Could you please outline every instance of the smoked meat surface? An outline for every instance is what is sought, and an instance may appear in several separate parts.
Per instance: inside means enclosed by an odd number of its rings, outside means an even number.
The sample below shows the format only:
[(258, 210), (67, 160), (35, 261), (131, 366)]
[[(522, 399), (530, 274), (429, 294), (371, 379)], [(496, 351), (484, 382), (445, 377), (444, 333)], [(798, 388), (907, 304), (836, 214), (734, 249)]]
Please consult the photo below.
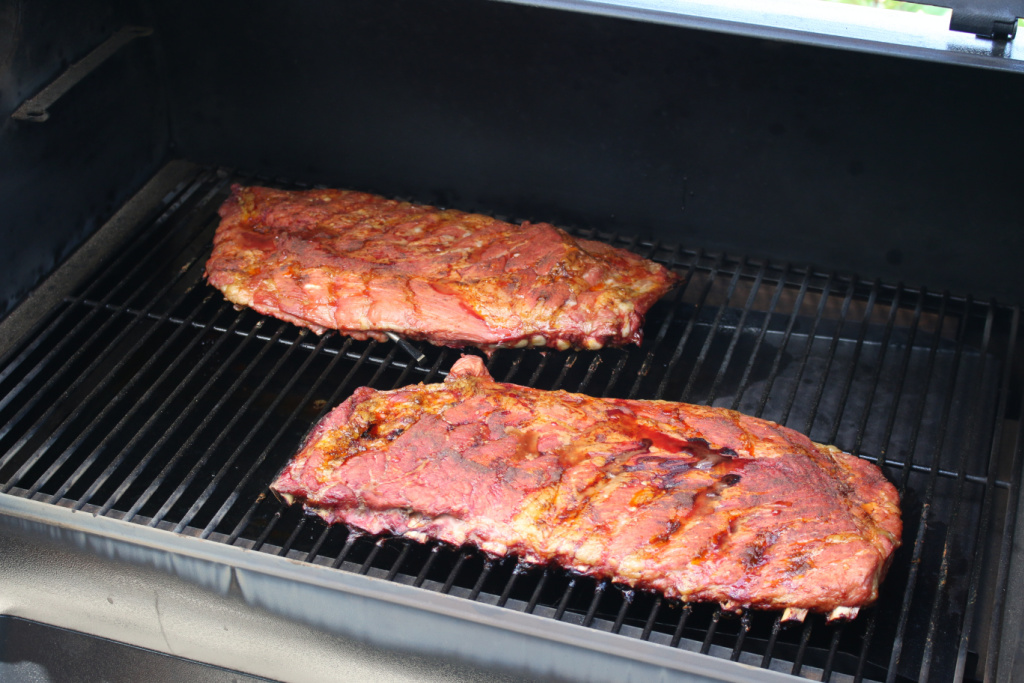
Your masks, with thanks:
[(436, 539), (457, 545), (471, 543), (496, 556), (514, 554), (530, 563), (553, 563), (585, 574), (689, 601), (719, 601), (725, 608), (804, 609), (818, 612), (861, 607), (873, 602), (902, 531), (897, 492), (875, 465), (771, 422), (724, 409), (661, 401), (605, 399), (494, 382), (478, 356), (463, 356), (443, 383), (414, 385), (388, 392), (362, 387), (315, 426), (305, 444), (271, 487), (290, 502), (297, 500), (330, 523), (341, 522), (373, 534), (386, 532), (421, 540)]
[(321, 333), (330, 328), (359, 339), (385, 340), (387, 333), (453, 347), (474, 346), (487, 350), (503, 347), (548, 346), (562, 350), (640, 343), (643, 315), (680, 280), (674, 272), (628, 251), (595, 241), (578, 239), (546, 223), (514, 225), (487, 216), (408, 203), (359, 192), (340, 190), (289, 191), (236, 185), (220, 209), (221, 222), (214, 237), (214, 248), (206, 267), (207, 280), (232, 302)]

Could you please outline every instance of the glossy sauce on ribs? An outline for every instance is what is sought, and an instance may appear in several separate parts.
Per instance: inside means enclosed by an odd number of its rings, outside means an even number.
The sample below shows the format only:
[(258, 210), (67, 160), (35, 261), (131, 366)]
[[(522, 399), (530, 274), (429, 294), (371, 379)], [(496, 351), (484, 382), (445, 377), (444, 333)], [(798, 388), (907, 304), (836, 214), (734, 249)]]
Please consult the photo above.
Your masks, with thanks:
[(286, 191), (236, 185), (220, 210), (221, 220), (206, 269), (208, 281), (234, 303), (315, 330), (335, 329), (359, 339), (373, 338), (383, 341), (387, 332), (451, 347), (476, 346), (487, 350), (500, 347), (544, 346), (591, 349), (640, 342), (643, 314), (679, 280), (672, 271), (630, 252), (600, 242), (578, 239), (546, 223), (514, 225), (485, 216), (398, 201), (360, 192), (337, 190)]
[(456, 363), (445, 382), (382, 392), (363, 387), (316, 425), (307, 442), (271, 487), (290, 501), (299, 500), (330, 523), (343, 522), (374, 534), (388, 531), (421, 540), (437, 539), (458, 545), (470, 542), (495, 555), (515, 554), (532, 563), (554, 563), (586, 574), (692, 601), (718, 601), (728, 608), (803, 609), (820, 612), (859, 607), (874, 601), (891, 556), (900, 543), (901, 523), (897, 492), (874, 465), (771, 422), (723, 409), (660, 401), (601, 399), (559, 391), (545, 391), (492, 381), (479, 358), (466, 356)]

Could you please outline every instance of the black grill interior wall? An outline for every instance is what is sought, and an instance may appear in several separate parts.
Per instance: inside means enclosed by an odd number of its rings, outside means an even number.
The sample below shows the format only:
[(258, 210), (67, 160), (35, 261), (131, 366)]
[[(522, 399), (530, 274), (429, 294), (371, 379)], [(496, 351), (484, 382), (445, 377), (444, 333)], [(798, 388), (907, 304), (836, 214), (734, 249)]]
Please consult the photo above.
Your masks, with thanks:
[(13, 111), (129, 22), (144, 18), (121, 3), (96, 0), (51, 0), (47, 2), (0, 1), (0, 226), (0, 319), (122, 205), (167, 158), (170, 141), (167, 107), (157, 75), (155, 45), (147, 39), (132, 41), (49, 107), (49, 119), (41, 123), (10, 119)]
[(307, 3), (300, 8), (265, 2), (152, 3), (169, 91), (174, 139), (183, 158), (255, 171), (268, 176), (363, 189), (450, 206), (671, 241), (685, 235), (686, 242), (959, 292), (1019, 301), (1024, 295), (1024, 279), (1012, 276), (1024, 252), (1023, 135), (1024, 75), (942, 65), (483, 0), (361, 0)]
[[(1021, 301), (1024, 281), (1014, 275), (1024, 252), (1024, 196), (1021, 192), (1024, 100), (1021, 75), (820, 48), (483, 0), (317, 2), (285, 8), (270, 2), (0, 2), (0, 199), (1, 316), (172, 156), (245, 169), (262, 175), (372, 190), (457, 207), (670, 241), (682, 236), (690, 243), (981, 296)], [(151, 26), (154, 35), (127, 45), (60, 99), (45, 124), (12, 121), (10, 111), (123, 25)]]

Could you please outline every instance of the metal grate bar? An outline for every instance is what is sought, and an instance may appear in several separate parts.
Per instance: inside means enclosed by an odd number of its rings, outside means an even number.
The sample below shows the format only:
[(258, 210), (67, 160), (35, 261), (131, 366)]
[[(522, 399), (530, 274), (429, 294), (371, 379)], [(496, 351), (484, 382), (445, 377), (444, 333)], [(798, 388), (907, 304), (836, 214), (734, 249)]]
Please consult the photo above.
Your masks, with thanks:
[(625, 619), (629, 610), (633, 604), (635, 594), (633, 590), (622, 590), (622, 601), (611, 630), (612, 633), (620, 633)]
[(535, 387), (538, 381), (552, 356), (552, 354), (545, 354), (541, 359), (537, 367), (526, 384), (526, 386)]
[[(886, 683), (894, 683), (902, 650), (905, 633), (910, 614), (910, 606), (916, 584), (930, 508), (924, 506), (919, 520), (904, 597), (890, 659)], [(933, 451), (933, 471), (929, 478), (923, 500), (930, 501), (933, 497), (940, 454), (945, 438), (946, 428), (954, 397), (954, 391), (957, 373), (963, 350), (970, 309), (969, 301), (959, 324), (956, 346), (948, 389), (945, 395), (942, 418), (939, 424), (939, 433)], [(903, 480), (900, 488), (901, 500), (909, 478), (909, 468), (905, 466)], [(909, 448), (916, 447), (916, 428)], [(922, 398), (918, 425), (923, 417), (924, 407)], [(946, 298), (944, 297), (940, 317), (945, 314)], [(926, 382), (931, 378), (930, 371), (926, 377)], [(932, 348), (937, 347), (937, 337)], [(913, 458), (907, 458), (908, 465)], [(914, 450), (907, 450), (912, 454)]]
[(631, 356), (628, 350), (624, 349), (620, 352), (618, 360), (613, 368), (611, 375), (600, 394), (603, 399), (611, 396), (617, 383)]
[(319, 554), (320, 549), (322, 548), (328, 537), (333, 531), (343, 528), (339, 526), (324, 525), (325, 526), (320, 535), (309, 552), (303, 560), (308, 563), (313, 563)]
[(599, 604), (609, 583), (606, 579), (597, 583), (594, 589), (594, 594), (583, 621), (582, 625), (585, 627), (591, 627)]
[(595, 355), (590, 364), (584, 377), (575, 390), (580, 393), (585, 393), (595, 373), (602, 361), (602, 355)]
[(760, 668), (768, 668), (773, 658), (774, 650), (777, 639), (782, 627), (781, 614), (777, 614), (774, 620), (770, 636), (760, 663)]
[[(224, 392), (205, 416), (199, 427), (192, 431), (188, 438), (152, 480), (145, 490), (128, 510), (124, 518), (127, 521), (131, 521), (165, 479), (182, 458), (193, 446), (199, 435), (204, 432), (225, 404), (228, 398), (236, 392), (271, 347), (270, 345), (263, 345), (251, 363), (247, 364), (228, 389)], [(173, 428), (168, 430), (154, 448), (151, 448), (144, 460), (148, 460), (162, 449), (164, 442), (177, 432), (177, 423)], [(103, 505), (103, 511), (108, 510), (135, 481), (135, 477), (129, 477), (123, 482), (116, 499), (112, 497)], [(178, 419), (182, 419), (198, 406), (198, 402), (194, 400)], [(286, 329), (285, 324), (279, 324), (274, 337), (275, 342)], [(247, 337), (236, 349), (234, 353), (238, 354), (253, 337)], [(203, 388), (212, 387), (212, 381)], [(141, 472), (141, 468), (135, 472)]]
[[(227, 337), (226, 335), (219, 338), (203, 358), (193, 366), (185, 376), (152, 413), (145, 423), (120, 452), (116, 458), (98, 475), (76, 504), (74, 509), (79, 510), (86, 505), (132, 451), (142, 438), (156, 422), (163, 408), (171, 403), (184, 389), (192, 378), (199, 373), (213, 353)], [(92, 451), (83, 463), (65, 482), (59, 491), (61, 496), (77, 482), (79, 478), (92, 464), (105, 447), (108, 439), (113, 438), (120, 430), (120, 422), (119, 427), (114, 431)], [(172, 375), (177, 366), (177, 360), (184, 358), (186, 352), (191, 349), (191, 346), (178, 355), (178, 359), (161, 375), (160, 381), (153, 384), (153, 389), (160, 387), (165, 379)], [(230, 326), (232, 330), (242, 321), (242, 314), (236, 314), (235, 319)], [(197, 344), (202, 335), (196, 335), (192, 341)], [(221, 308), (218, 314), (226, 308)]]
[[(831, 275), (825, 286), (825, 290), (822, 294), (819, 303), (802, 357), (797, 366), (797, 371), (785, 409), (779, 421), (783, 424), (788, 424), (788, 420), (801, 384), (802, 378), (807, 366), (814, 343), (817, 338), (817, 331), (820, 323), (823, 319), (825, 308), (829, 300), (829, 294), (832, 283)], [(837, 330), (831, 341), (828, 353), (829, 358), (822, 376), (823, 381), (827, 377), (828, 370), (831, 366), (835, 348), (840, 330), (848, 312), (854, 286), (850, 284), (842, 306), (841, 319), (837, 326)], [(811, 401), (812, 411), (803, 433), (810, 433), (819, 405), (819, 401)], [(823, 382), (819, 382), (819, 389), (816, 395), (819, 400)]]
[(878, 613), (877, 607), (870, 610), (870, 617), (865, 627), (865, 630), (854, 676), (854, 683), (862, 683), (864, 676), (864, 672), (867, 661), (870, 646), (872, 642), (876, 625)]
[(577, 580), (574, 576), (570, 580), (566, 589), (563, 593), (557, 607), (553, 618), (556, 620), (561, 620), (567, 608), (568, 603), (577, 584)]
[[(996, 476), (1002, 442), (1003, 416), (1007, 415), (1007, 407), (1015, 359), (1016, 341), (1019, 329), (1020, 307), (1013, 310), (1007, 350), (994, 427), (992, 431), (992, 442), (987, 469), (989, 481), (986, 486), (979, 519), (980, 528), (975, 536), (975, 549), (971, 560), (970, 579), (968, 594), (961, 626), (961, 633), (956, 664), (955, 679), (962, 680), (965, 672), (968, 642), (972, 633), (985, 546), (984, 540), (987, 536), (991, 516), (995, 488), (993, 484)], [(994, 304), (990, 309), (990, 314), (994, 313)]]
[(698, 302), (677, 345), (675, 350), (667, 365), (664, 375), (654, 395), (657, 400), (662, 398), (673, 371), (682, 356), (684, 348), (692, 332), (695, 327), (723, 263), (725, 255), (720, 253), (714, 263), (699, 297)]
[[(179, 533), (187, 526), (212, 495), (237, 458), (260, 429), (266, 420), (266, 416), (272, 415), (297, 381), (306, 371), (312, 362), (321, 352), (331, 335), (325, 334), (288, 381), (265, 411), (264, 418), (251, 428), (220, 468), (213, 478), (196, 498), (192, 505), (184, 515), (174, 530)], [(251, 396), (250, 401), (239, 411), (247, 409), (251, 400), (262, 391), (263, 386), (285, 361), (294, 349), (299, 348), (299, 344), (292, 344), (277, 364)], [(292, 413), (265, 448), (262, 456), (272, 448), (298, 413), (304, 402), (294, 409)], [(214, 444), (209, 447), (199, 462), (203, 464), (230, 429), (230, 425), (223, 430)], [(250, 465), (248, 471), (252, 472), (261, 463), (264, 457), (260, 457)], [(341, 353), (334, 356), (328, 367), (328, 372), (341, 357)], [(198, 465), (185, 481), (190, 482)], [(183, 491), (187, 484), (183, 483), (177, 491)], [(320, 385), (318, 379), (313, 386)], [(165, 509), (170, 503), (165, 503)]]
[(288, 555), (294, 543), (304, 529), (309, 518), (304, 516), (295, 527), (288, 539), (276, 554), (283, 557)]
[(738, 661), (743, 649), (743, 645), (746, 637), (751, 628), (751, 616), (749, 610), (741, 616), (740, 630), (730, 656), (730, 661)]
[[(739, 383), (739, 389), (736, 394), (730, 408), (736, 410), (749, 383), (755, 363), (770, 325), (771, 317), (775, 312), (782, 294), (785, 290), (791, 266), (787, 264), (777, 281), (775, 289), (766, 311), (764, 319), (757, 336), (752, 350)], [(796, 304), (796, 311), (801, 306), (806, 287), (807, 281), (805, 280)], [(709, 405), (716, 393), (713, 388)]]
[[(220, 429), (217, 437), (192, 467), (178, 486), (168, 497), (152, 518), (148, 525), (155, 526), (160, 522), (194, 480), (202, 467), (213, 454), (218, 451), (220, 445), (244, 414), (262, 393), (266, 387), (299, 347), (299, 344), (291, 344), (261, 380), (240, 408), (236, 410), (225, 426)], [(309, 354), (301, 367), (290, 379), (284, 391), (279, 393), (257, 422), (248, 432), (242, 443), (247, 444), (254, 434), (260, 430), (267, 418), (282, 401), (287, 391), (313, 360), (314, 354)], [(173, 463), (179, 456), (191, 448), (197, 435), (205, 429), (208, 423), (204, 421), (193, 433), (172, 460)], [(255, 369), (264, 352), (274, 347), (268, 343), (247, 367)], [(222, 474), (241, 450), (237, 447), (229, 461), (225, 463), (218, 474)], [(219, 403), (207, 417), (211, 421), (224, 403)], [(246, 375), (244, 371), (237, 380), (237, 386), (241, 386)], [(222, 401), (235, 392), (234, 384), (223, 397)], [(309, 332), (303, 328), (299, 333), (299, 338), (304, 338)], [(145, 502), (141, 499), (135, 504), (140, 509)], [(321, 348), (325, 340), (321, 339), (320, 344)], [(195, 502), (189, 512), (193, 511)], [(181, 526), (176, 532), (185, 527)]]
[[(512, 378), (518, 371), (526, 354), (525, 349), (516, 351), (515, 357), (502, 381), (506, 383), (510, 382)], [(488, 363), (488, 369), (490, 372), (490, 360)], [(492, 358), (496, 357), (496, 353)]]
[[(879, 345), (879, 357), (874, 364), (874, 368), (870, 382), (871, 388), (856, 431), (856, 441), (850, 453), (859, 456), (871, 409), (877, 394), (882, 372), (897, 314), (900, 309), (900, 303), (903, 287), (899, 285), (893, 297), (882, 338)], [(914, 312), (908, 340), (906, 344), (902, 368), (893, 403), (894, 408), (899, 403), (909, 361), (914, 348), (913, 344), (920, 319), (923, 294), (919, 299)], [(888, 450), (888, 446), (896, 416), (895, 408), (889, 413), (888, 426), (883, 442), (886, 446), (878, 463), (880, 467), (885, 467), (885, 454)], [(835, 439), (835, 431), (832, 438)]]
[(471, 551), (467, 550), (463, 550), (459, 554), (457, 559), (453, 567), (449, 573), (440, 591), (443, 594), (448, 594), (451, 590), (458, 575), (469, 556)]
[(721, 607), (717, 607), (714, 612), (711, 619), (711, 623), (707, 630), (706, 634), (700, 649), (700, 654), (708, 654), (710, 650), (719, 623), (723, 613)]
[(835, 658), (840, 641), (845, 627), (841, 624), (834, 628), (832, 637), (825, 665), (822, 672), (821, 681), (829, 681), (832, 675)]
[[(561, 387), (569, 370), (574, 366), (579, 357), (579, 353), (574, 351), (570, 353), (563, 363), (561, 370), (555, 382), (550, 388), (552, 390), (559, 390)], [(532, 383), (530, 386), (534, 386)]]
[(379, 553), (386, 539), (382, 537), (377, 540), (373, 545), (367, 557), (361, 565), (357, 573), (361, 575), (366, 575), (371, 567), (373, 562)]
[(255, 551), (259, 551), (261, 549), (267, 538), (280, 519), (285, 509), (284, 504), (279, 504), (276, 511), (270, 519), (264, 530), (257, 539), (254, 544), (252, 549)]
[(545, 567), (538, 582), (524, 611), (527, 613), (533, 613), (537, 605), (542, 592), (550, 576), (550, 570)]
[(520, 559), (514, 567), (496, 604), (500, 607), (504, 607), (509, 599), (512, 590), (518, 578), (526, 571), (526, 567)]
[[(417, 361), (413, 361), (406, 364), (401, 373), (392, 386), (392, 389), (396, 389), (406, 385), (408, 383), (408, 379), (413, 370), (418, 369)], [(441, 361), (447, 353), (443, 350), (435, 363), (435, 367), (439, 367)]]
[(802, 670), (803, 662), (806, 652), (808, 643), (810, 639), (813, 623), (811, 620), (806, 620), (803, 625), (801, 636), (797, 652), (791, 671), (792, 675), (799, 676)]
[[(101, 513), (107, 513), (113, 506), (147, 466), (154, 456), (178, 429), (188, 415), (200, 405), (200, 401), (210, 390), (216, 381), (223, 374), (233, 361), (253, 339), (255, 331), (264, 324), (262, 320), (257, 322), (242, 343), (235, 348), (225, 363), (220, 366), (193, 397), (186, 409), (180, 412), (172, 424), (146, 454), (101, 507)], [(88, 498), (84, 497), (77, 503), (81, 506), (88, 502)], [(209, 352), (204, 355), (204, 359), (212, 358)], [(179, 384), (180, 388), (184, 389), (184, 384)], [(152, 416), (155, 422), (156, 413)], [(142, 437), (140, 432), (136, 437)]]
[[(799, 317), (810, 283), (810, 276), (808, 275), (802, 281), (788, 322), (779, 347), (773, 359), (772, 365), (766, 380), (758, 406), (753, 414), (758, 417), (763, 416), (768, 399), (778, 375), (785, 350), (789, 345), (794, 327)], [(831, 275), (825, 286), (822, 296), (826, 296), (831, 283)]]
[(690, 394), (699, 372), (706, 360), (710, 347), (718, 332), (722, 319), (732, 300), (741, 277), (742, 272), (746, 265), (746, 259), (743, 259), (737, 266), (729, 283), (724, 303), (719, 306), (712, 323), (690, 372), (688, 380), (680, 396), (679, 401), (685, 401)]
[[(927, 681), (932, 663), (932, 653), (934, 649), (934, 636), (939, 623), (940, 611), (948, 580), (951, 546), (954, 536), (952, 530), (956, 530), (962, 509), (963, 491), (965, 481), (963, 475), (957, 479), (956, 493), (953, 499), (951, 516), (947, 528), (939, 572), (938, 582), (939, 590), (935, 591), (920, 672), (921, 679)], [(995, 309), (990, 306), (987, 311), (982, 346), (981, 357), (986, 357), (991, 340)], [(980, 419), (976, 411), (972, 411), (968, 424), (968, 443), (975, 443)], [(967, 457), (971, 450), (963, 447), (958, 470), (962, 474), (966, 473)], [(1009, 377), (1004, 377), (1001, 381), (1004, 385), (1000, 390), (1003, 413), (1005, 411), (1005, 382)], [(992, 443), (989, 447), (996, 451), (999, 447), (999, 443)], [(1013, 346), (1008, 351), (1010, 356), (1007, 360), (1012, 363)], [(991, 495), (991, 489), (987, 489), (985, 499)], [(981, 383), (980, 376), (976, 384), (980, 391)], [(979, 522), (984, 525), (987, 521), (983, 519)]]
[(663, 599), (659, 594), (655, 599), (654, 603), (650, 611), (642, 632), (640, 638), (648, 641), (653, 630), (657, 616), (662, 604)]
[[(671, 306), (661, 325), (655, 338), (643, 360), (628, 394), (629, 399), (635, 398), (639, 390), (642, 379), (647, 375), (654, 361), (656, 353), (666, 336), (668, 330), (675, 317), (685, 293), (693, 279), (698, 262), (703, 254), (701, 249), (691, 261), (683, 278), (683, 283), (673, 291), (670, 296)], [(673, 253), (672, 261), (675, 262), (679, 249), (678, 245)]]
[[(967, 482), (976, 484), (987, 485), (988, 481), (987, 476), (960, 473), (946, 468), (940, 467), (936, 472), (940, 478), (957, 478), (962, 476)], [(905, 468), (908, 472), (925, 473), (931, 473), (933, 468), (929, 466), (916, 464), (910, 460), (904, 461), (888, 457), (885, 461), (886, 466)], [(994, 488), (1007, 489), (1012, 485), (1008, 480), (996, 479), (993, 483)], [(879, 456), (859, 454), (860, 458), (877, 464), (882, 460)]]
[(394, 580), (411, 551), (412, 543), (407, 541), (403, 545), (399, 555), (393, 564), (386, 577), (387, 582)]
[[(168, 230), (146, 254), (102, 299), (103, 304), (109, 302), (137, 273), (144, 272), (147, 267), (152, 271), (114, 314), (93, 331), (86, 342), (80, 344), (67, 358), (62, 353), (67, 345), (75, 341), (80, 330), (84, 330), (100, 309), (91, 309), (69, 332), (65, 334), (22, 380), (0, 400), (0, 410), (19, 396), (40, 371), (58, 360), (60, 364), (42, 387), (34, 392), (32, 397), (22, 402), (21, 409), (4, 425), (0, 427), (0, 439), (32, 409), (53, 386), (69, 372), (71, 367), (90, 350), (92, 341), (96, 339), (114, 323), (132, 301), (143, 296), (144, 288), (154, 283), (160, 276), (158, 269), (151, 267), (150, 260), (160, 255), (163, 247), (174, 235), (174, 230)], [(174, 256), (178, 256), (196, 247), (194, 241), (188, 241)], [(170, 282), (161, 287), (159, 297), (171, 289), (175, 282)], [(72, 384), (72, 388), (79, 386), (85, 378), (82, 372)], [(183, 270), (175, 277), (175, 281), (184, 276)], [(149, 308), (156, 304), (156, 296), (149, 303)], [(137, 319), (128, 324), (133, 327), (137, 323)], [(110, 347), (100, 354), (106, 356)], [(94, 359), (91, 368), (97, 363)]]
[(438, 356), (433, 365), (432, 365), (423, 379), (424, 382), (431, 382), (438, 374), (442, 365), (446, 360), (449, 353), (448, 349), (444, 349)]
[[(231, 494), (201, 533), (201, 538), (207, 538), (230, 510), (239, 498), (245, 482), (256, 469), (255, 464), (243, 478), (243, 482), (236, 486)], [(377, 344), (372, 340), (365, 350), (359, 362), (351, 368), (325, 405), (316, 419), (317, 423), (332, 408), (341, 394), (349, 384), (352, 378)], [(228, 543), (233, 544), (248, 525), (256, 511), (260, 501), (258, 499), (253, 501), (249, 508), (235, 528), (229, 536)], [(270, 449), (275, 444), (269, 444), (260, 455), (260, 463)], [(393, 359), (397, 346), (395, 346), (385, 359), (388, 363)], [(383, 363), (377, 373), (384, 367)]]
[(482, 590), (484, 584), (493, 569), (494, 562), (489, 559), (485, 561), (483, 570), (480, 573), (468, 597), (471, 600), (477, 600)]
[(682, 607), (680, 616), (670, 641), (670, 647), (678, 647), (689, 616), (690, 616), (692, 609), (690, 605), (684, 603)]
[[(105, 406), (70, 446), (64, 449), (62, 453), (27, 492), (29, 496), (35, 494), (39, 489), (77, 450), (85, 439), (89, 437), (106, 416), (112, 412), (138, 383), (144, 373), (154, 366), (158, 358), (168, 351), (186, 328), (178, 325), (141, 368), (133, 373), (131, 378)], [(111, 383), (116, 374), (139, 350), (158, 328), (155, 324), (141, 336), (132, 347), (122, 358), (90, 392), (77, 408), (71, 411), (42, 444), (36, 448), (19, 470), (12, 476), (1, 491), (6, 493), (31, 469), (66, 431), (100, 392)], [(212, 297), (208, 295), (199, 306), (195, 306), (189, 317), (194, 319)], [(195, 285), (186, 289), (173, 306), (179, 305), (194, 289)], [(158, 322), (166, 322), (166, 316)]]
[[(758, 270), (755, 279), (736, 325), (731, 339), (710, 390), (703, 402), (707, 405), (713, 405), (718, 390), (730, 365), (737, 345), (745, 329), (746, 320), (754, 305), (762, 283), (768, 263), (764, 261)], [(737, 396), (742, 395), (742, 389), (737, 392)], [(761, 329), (764, 330), (768, 327), (766, 323)], [(688, 395), (688, 391), (684, 391), (684, 396)]]
[[(869, 295), (859, 333), (853, 351), (852, 356), (848, 363), (849, 368), (840, 394), (841, 398), (827, 442), (834, 443), (839, 432), (852, 384), (857, 371), (857, 367), (869, 327), (879, 288), (879, 283), (876, 279)], [(825, 384), (824, 376), (819, 387), (819, 395), (823, 392)], [(837, 325), (836, 336), (833, 343), (837, 340), (841, 325)], [(842, 318), (845, 322), (846, 315), (845, 311)], [(850, 292), (852, 296), (852, 286)]]
[[(347, 529), (346, 534), (346, 539), (342, 549), (335, 558), (330, 566), (335, 569), (339, 568), (348, 556), (356, 541), (359, 537), (359, 535)], [(269, 533), (269, 527), (268, 530), (264, 533)], [(276, 517), (272, 522), (276, 522)]]
[(431, 550), (427, 560), (423, 565), (419, 573), (413, 583), (413, 586), (418, 587), (422, 586), (430, 570), (440, 553), (442, 546), (439, 544), (434, 546)]
[[(983, 680), (988, 681), (995, 680), (997, 673), (997, 657), (1000, 650), (998, 646), (1002, 639), (1003, 621), (1006, 604), (1011, 561), (1014, 544), (1014, 535), (1017, 519), (1017, 501), (1019, 497), (1019, 483), (1024, 473), (1024, 420), (1018, 416), (1018, 425), (1013, 452), (1012, 471), (1011, 480), (1013, 484), (1010, 488), (1007, 495), (1008, 504), (1005, 512), (1002, 537), (1000, 545), (998, 566), (995, 584), (995, 595), (993, 601), (993, 612), (990, 642), (997, 645), (990, 645), (986, 654)], [(1024, 405), (1024, 393), (1017, 399)], [(1019, 315), (1019, 309), (1015, 309), (1015, 315)]]
[[(78, 390), (112, 352), (117, 347), (110, 343), (102, 350), (91, 357), (91, 361), (66, 388), (7, 451), (4, 457), (0, 459), (0, 467), (6, 465), (37, 432), (40, 427)], [(57, 371), (52, 374), (45, 384), (26, 401), (10, 421), (0, 428), (0, 440), (4, 437), (37, 405), (80, 358), (85, 358), (96, 340), (120, 318), (120, 311), (103, 322)], [(166, 282), (144, 307), (148, 313), (185, 275), (200, 256), (196, 253), (186, 264), (177, 275)], [(107, 377), (94, 389), (90, 396), (108, 385), (112, 376), (123, 367), (126, 359), (122, 358)], [(144, 318), (137, 317), (131, 319), (118, 335), (122, 338), (133, 330)], [(131, 298), (142, 296), (143, 288), (157, 279), (160, 274), (155, 270), (136, 291)], [(4, 400), (13, 400), (27, 384), (23, 381)], [(181, 251), (186, 251), (193, 246), (189, 245)]]
[[(108, 264), (101, 264), (94, 276), (87, 284), (81, 295), (83, 297), (89, 296), (98, 291), (102, 283), (131, 259), (137, 249), (141, 249), (146, 240), (159, 236), (164, 237), (141, 260), (146, 260), (159, 250), (160, 246), (170, 237), (170, 231), (160, 233), (157, 229), (174, 216), (180, 208), (203, 184), (212, 174), (208, 171), (203, 173), (190, 184), (175, 201), (167, 205), (159, 215), (144, 229), (139, 231), (125, 244)], [(26, 337), (24, 346), (14, 345), (0, 361), (0, 383), (6, 380), (35, 351), (41, 347), (60, 326), (62, 322), (78, 311), (78, 301), (64, 308), (49, 323), (45, 319), (35, 326)], [(60, 358), (59, 348), (53, 348), (48, 355), (54, 358)], [(73, 334), (88, 321), (83, 320), (78, 323), (67, 336)], [(35, 372), (41, 371), (42, 366), (38, 364)], [(61, 341), (56, 344), (61, 345), (69, 342)]]

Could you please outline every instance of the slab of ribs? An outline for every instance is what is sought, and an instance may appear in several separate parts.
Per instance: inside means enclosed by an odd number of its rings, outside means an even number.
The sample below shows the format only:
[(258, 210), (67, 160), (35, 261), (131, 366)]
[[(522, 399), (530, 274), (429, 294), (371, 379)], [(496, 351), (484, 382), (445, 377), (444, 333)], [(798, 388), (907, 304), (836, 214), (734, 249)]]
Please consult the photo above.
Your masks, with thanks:
[(643, 317), (647, 310), (678, 282), (678, 276), (663, 266), (602, 242), (576, 238), (545, 223), (515, 225), (486, 216), (398, 201), (356, 191), (332, 190), (289, 191), (236, 185), (220, 210), (221, 220), (206, 269), (207, 280), (232, 302), (321, 333), (331, 328), (356, 338), (384, 340), (388, 334), (455, 347), (474, 346), (487, 350), (503, 347), (549, 346), (559, 349), (591, 349), (640, 342)]
[(494, 556), (516, 555), (528, 563), (555, 564), (581, 573), (689, 601), (717, 601), (727, 609), (788, 609), (799, 619), (809, 611), (849, 617), (874, 600), (902, 530), (897, 492), (875, 465), (833, 447), (817, 444), (791, 429), (730, 410), (663, 401), (602, 399), (561, 391), (547, 391), (493, 381), (479, 356), (462, 356), (443, 383), (415, 385), (387, 392), (362, 387), (323, 419), (271, 487), (288, 501), (301, 501), (329, 523), (342, 522), (372, 534), (386, 532), (416, 539), (475, 545)]

